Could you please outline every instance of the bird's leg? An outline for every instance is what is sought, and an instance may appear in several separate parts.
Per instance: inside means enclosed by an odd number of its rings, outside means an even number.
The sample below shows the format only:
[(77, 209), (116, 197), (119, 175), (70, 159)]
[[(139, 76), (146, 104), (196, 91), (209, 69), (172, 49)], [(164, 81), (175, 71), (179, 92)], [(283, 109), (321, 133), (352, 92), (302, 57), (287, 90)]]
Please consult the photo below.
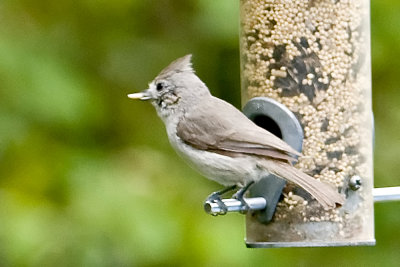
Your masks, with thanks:
[(246, 213), (248, 209), (249, 211), (249, 207), (248, 205), (244, 199), (244, 195), (246, 192), (250, 187), (250, 186), (254, 184), (254, 181), (252, 181), (250, 182), (236, 192), (232, 197), (240, 201), (244, 207), (241, 211), (241, 213)]
[(238, 186), (234, 185), (225, 188), (219, 191), (214, 192), (207, 197), (206, 201), (214, 202), (215, 201), (219, 199), (220, 200), (221, 195), (225, 194), (225, 193), (233, 190)]
[(219, 207), (223, 212), (219, 214), (223, 215), (226, 214), (227, 211), (227, 207), (226, 206), (221, 199), (221, 196), (227, 192), (234, 190), (234, 189), (238, 186), (234, 185), (225, 188), (219, 191), (214, 192), (208, 196), (205, 202), (208, 202), (206, 201), (217, 203)]

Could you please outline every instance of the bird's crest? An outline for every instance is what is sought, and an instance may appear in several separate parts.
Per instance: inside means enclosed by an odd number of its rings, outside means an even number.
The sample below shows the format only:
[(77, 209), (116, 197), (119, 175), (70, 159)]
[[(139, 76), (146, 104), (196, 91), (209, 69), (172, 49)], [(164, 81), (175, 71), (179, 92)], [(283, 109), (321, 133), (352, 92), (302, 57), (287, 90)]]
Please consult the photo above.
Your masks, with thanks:
[(177, 59), (171, 63), (167, 67), (163, 69), (157, 77), (161, 78), (172, 75), (172, 74), (177, 73), (186, 72), (193, 73), (194, 71), (192, 67), (191, 58), (192, 56), (193, 55), (189, 54), (185, 56)]

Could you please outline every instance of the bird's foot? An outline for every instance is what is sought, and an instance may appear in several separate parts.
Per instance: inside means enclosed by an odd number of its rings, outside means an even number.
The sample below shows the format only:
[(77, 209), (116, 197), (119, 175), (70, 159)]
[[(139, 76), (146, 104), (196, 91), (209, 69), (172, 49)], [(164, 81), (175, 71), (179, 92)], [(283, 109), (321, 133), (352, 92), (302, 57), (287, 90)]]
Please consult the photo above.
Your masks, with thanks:
[(218, 192), (214, 192), (206, 199), (206, 203), (207, 202), (217, 203), (218, 206), (221, 211), (217, 213), (212, 213), (210, 214), (214, 216), (221, 215), (225, 215), (227, 212), (227, 207), (222, 200)]
[(221, 215), (225, 215), (227, 212), (227, 207), (224, 203), (221, 198), (221, 195), (236, 188), (236, 185), (228, 187), (216, 192), (214, 192), (208, 196), (205, 202), (217, 203), (218, 206), (221, 210), (221, 212), (217, 213), (212, 213), (213, 216)]
[(255, 181), (252, 181), (242, 188), (237, 191), (232, 197), (240, 201), (242, 205), (242, 210), (241, 208), (240, 213), (245, 214), (246, 214), (250, 207), (246, 201), (245, 202), (244, 195), (249, 188), (254, 182)]
[(236, 194), (236, 192), (233, 196), (233, 198), (234, 198), (240, 201), (241, 203), (241, 207), (242, 205), (240, 212), (240, 213), (244, 214), (248, 213), (247, 212), (250, 208), (246, 201), (244, 200), (244, 196), (241, 194)]

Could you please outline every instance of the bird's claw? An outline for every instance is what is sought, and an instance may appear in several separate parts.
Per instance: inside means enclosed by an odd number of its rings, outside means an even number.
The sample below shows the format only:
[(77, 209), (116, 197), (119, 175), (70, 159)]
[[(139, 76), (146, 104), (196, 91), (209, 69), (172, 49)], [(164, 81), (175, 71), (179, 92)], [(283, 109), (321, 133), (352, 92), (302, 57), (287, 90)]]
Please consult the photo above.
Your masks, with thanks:
[(215, 203), (217, 204), (221, 211), (217, 213), (212, 213), (211, 215), (215, 216), (220, 215), (224, 215), (227, 213), (228, 209), (227, 207), (221, 199), (219, 192), (215, 192), (213, 193), (207, 197), (206, 202), (210, 202)]
[(227, 214), (228, 209), (226, 205), (223, 203), (221, 199), (217, 200), (216, 202), (221, 210), (220, 212), (215, 214), (214, 216), (220, 215), (224, 215)]
[(220, 196), (219, 192), (214, 192), (208, 196), (206, 200), (207, 203), (207, 201), (212, 202), (216, 202), (217, 200), (221, 200), (221, 196)]
[(253, 180), (252, 182), (250, 182), (245, 186), (237, 191), (232, 197), (240, 201), (242, 205), (242, 207), (240, 211), (240, 213), (245, 214), (250, 210), (250, 207), (246, 201), (245, 202), (244, 196), (246, 192), (254, 182)]
[(216, 213), (212, 213), (213, 216), (221, 215), (225, 215), (227, 213), (228, 209), (226, 205), (224, 203), (221, 198), (221, 195), (225, 194), (225, 193), (235, 189), (238, 186), (234, 185), (233, 186), (229, 186), (219, 191), (214, 192), (207, 197), (206, 202), (216, 203), (220, 209), (221, 211)]
[(241, 202), (242, 206), (241, 211), (240, 209), (240, 213), (245, 214), (247, 213), (250, 208), (250, 207), (246, 201), (245, 200), (243, 194), (242, 195), (239, 191), (235, 193), (232, 197), (235, 199), (239, 200)]

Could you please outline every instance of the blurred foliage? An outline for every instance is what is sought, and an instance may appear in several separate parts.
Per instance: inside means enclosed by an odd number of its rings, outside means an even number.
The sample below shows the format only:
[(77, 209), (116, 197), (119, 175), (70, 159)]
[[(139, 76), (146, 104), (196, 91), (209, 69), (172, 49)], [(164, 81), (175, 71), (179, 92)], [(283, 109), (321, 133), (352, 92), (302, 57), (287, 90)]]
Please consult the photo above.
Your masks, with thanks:
[[(251, 265), (294, 266), (363, 266), (367, 265), (396, 266), (400, 259), (398, 203), (376, 204), (376, 247), (251, 250), (244, 247), (244, 221), (242, 215), (231, 215), (216, 219), (203, 213), (202, 202), (206, 195), (219, 186), (201, 177), (183, 163), (169, 146), (162, 123), (148, 103), (132, 103), (125, 94), (145, 88), (158, 72), (173, 59), (188, 53), (194, 53), (194, 65), (198, 74), (208, 85), (214, 94), (240, 107), (238, 34), (239, 30), (239, 1), (227, 0), (117, 0), (111, 1), (91, 0), (69, 1), (0, 0), (0, 155), (0, 266), (150, 266), (154, 265), (229, 266)], [(376, 186), (399, 185), (397, 156), (400, 145), (400, 98), (398, 78), (400, 51), (400, 3), (396, 1), (373, 1), (371, 9), (372, 17), (373, 102), (376, 126)]]

